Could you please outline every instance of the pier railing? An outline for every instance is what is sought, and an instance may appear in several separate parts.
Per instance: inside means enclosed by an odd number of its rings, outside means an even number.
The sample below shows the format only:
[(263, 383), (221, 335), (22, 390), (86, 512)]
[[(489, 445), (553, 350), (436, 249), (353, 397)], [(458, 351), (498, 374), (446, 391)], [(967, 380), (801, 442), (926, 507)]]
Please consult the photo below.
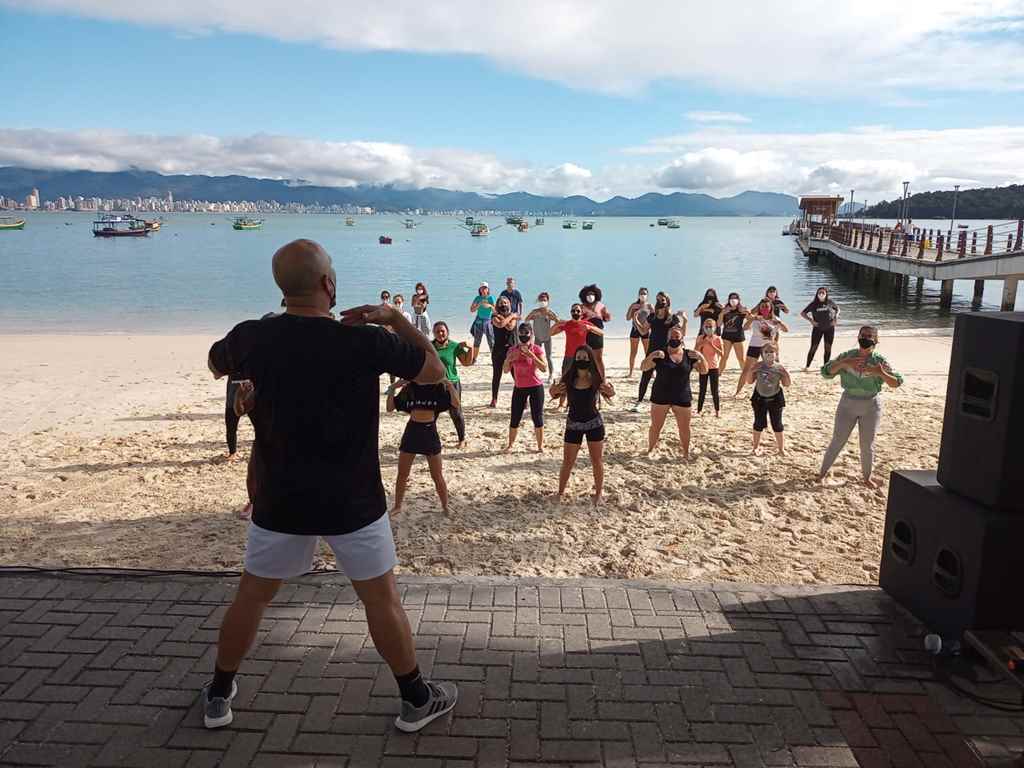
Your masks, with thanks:
[(826, 239), (851, 250), (897, 258), (925, 260), (938, 262), (954, 259), (963, 259), (1024, 251), (1024, 219), (971, 229), (915, 228), (907, 232), (875, 224), (845, 221), (829, 224), (812, 223), (804, 235), (813, 239)]

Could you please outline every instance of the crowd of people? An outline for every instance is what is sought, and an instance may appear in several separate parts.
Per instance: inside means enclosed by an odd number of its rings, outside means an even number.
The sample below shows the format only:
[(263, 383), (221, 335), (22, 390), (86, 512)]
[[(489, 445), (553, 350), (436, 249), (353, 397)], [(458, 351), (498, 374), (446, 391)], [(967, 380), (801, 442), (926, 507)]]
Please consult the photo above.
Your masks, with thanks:
[[(470, 304), (472, 344), (455, 340), (446, 321), (429, 322), (427, 286), (417, 283), (406, 312), (404, 295), (382, 291), (379, 302), (333, 313), (338, 283), (329, 255), (313, 241), (297, 240), (282, 247), (273, 256), (273, 275), (282, 292), (285, 311), (241, 323), (211, 348), (207, 364), (216, 377), (228, 376), (228, 451), (235, 453), (237, 420), (247, 413), (256, 429), (247, 482), (251, 513), (243, 574), (235, 600), (223, 619), (213, 679), (204, 689), (205, 724), (212, 728), (229, 725), (237, 670), (254, 639), (262, 614), (283, 580), (308, 571), (319, 539), (325, 539), (365, 606), (371, 637), (395, 676), (402, 700), (396, 727), (415, 732), (454, 707), (458, 693), (454, 684), (425, 682), (416, 663), (415, 647), (394, 580), (395, 550), (379, 462), (380, 376), (389, 374), (385, 409), (409, 414), (398, 450), (398, 472), (390, 514), (400, 514), (415, 456), (425, 456), (443, 511), (448, 510), (449, 496), (442, 465), (437, 416), (449, 411), (460, 447), (467, 445), (467, 431), (458, 366), (474, 366), (486, 337), (492, 364), (490, 408), (496, 408), (505, 375), (513, 382), (506, 452), (513, 448), (528, 404), (538, 453), (544, 451), (545, 393), (560, 410), (567, 404), (557, 496), (563, 498), (583, 441), (587, 441), (597, 503), (603, 492), (606, 427), (601, 405), (617, 396), (603, 359), (605, 326), (613, 319), (597, 284), (584, 285), (563, 320), (542, 291), (529, 311), (513, 277), (495, 299), (484, 281)], [(715, 290), (709, 288), (692, 314), (700, 322), (695, 344), (686, 346), (687, 312), (673, 310), (670, 295), (659, 290), (652, 305), (645, 287), (625, 312), (630, 325), (629, 379), (641, 346), (640, 379), (633, 410), (651, 393), (648, 454), (656, 450), (669, 411), (675, 419), (683, 458), (689, 457), (693, 369), (699, 376), (698, 414), (709, 390), (715, 416), (721, 414), (720, 377), (733, 353), (741, 369), (735, 395), (752, 384), (752, 449), (756, 454), (770, 421), (779, 455), (785, 452), (783, 413), (792, 378), (780, 361), (781, 335), (790, 330), (781, 317), (791, 311), (773, 286), (749, 310), (733, 292), (722, 305)], [(844, 391), (836, 412), (834, 432), (817, 476), (823, 481), (853, 430), (858, 425), (863, 481), (872, 487), (873, 443), (881, 412), (879, 392), (904, 381), (876, 351), (880, 339), (876, 327), (860, 328), (857, 348), (830, 359), (839, 308), (822, 287), (800, 314), (813, 326), (806, 370), (824, 340), (823, 377), (839, 377)], [(552, 339), (561, 334), (565, 340), (560, 374), (554, 374)]]

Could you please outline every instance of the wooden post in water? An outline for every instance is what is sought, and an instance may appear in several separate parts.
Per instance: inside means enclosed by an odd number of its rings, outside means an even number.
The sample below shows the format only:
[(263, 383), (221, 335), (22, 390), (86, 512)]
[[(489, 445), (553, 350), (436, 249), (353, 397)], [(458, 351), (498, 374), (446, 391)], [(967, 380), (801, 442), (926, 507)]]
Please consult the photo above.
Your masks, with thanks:
[(915, 290), (917, 295), (919, 296), (923, 293), (924, 281), (924, 277), (918, 277), (916, 280), (916, 286)]
[(1024, 219), (1019, 219), (1018, 221), (1017, 228), (1015, 250), (1022, 250), (1024, 247)]
[(1001, 311), (1013, 311), (1016, 303), (1018, 283), (1019, 278), (1005, 278), (1004, 283), (1001, 306)]
[(944, 309), (948, 309), (951, 307), (952, 301), (954, 282), (953, 280), (941, 280), (940, 303), (940, 307)]
[(986, 241), (984, 253), (986, 255), (991, 255), (993, 250), (993, 228), (991, 224), (987, 228)]
[(974, 255), (977, 253), (977, 231), (972, 232), (971, 249), (971, 254)]
[(974, 288), (972, 302), (972, 309), (979, 309), (982, 303), (985, 280), (974, 280)]

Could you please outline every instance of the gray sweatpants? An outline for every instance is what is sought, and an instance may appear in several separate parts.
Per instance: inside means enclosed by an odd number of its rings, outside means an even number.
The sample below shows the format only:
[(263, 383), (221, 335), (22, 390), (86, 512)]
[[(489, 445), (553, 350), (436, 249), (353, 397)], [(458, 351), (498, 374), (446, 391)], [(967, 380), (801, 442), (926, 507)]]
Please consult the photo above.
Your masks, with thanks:
[(855, 425), (858, 425), (861, 465), (864, 478), (869, 478), (872, 471), (874, 442), (882, 410), (879, 397), (861, 398), (853, 397), (844, 392), (838, 405), (836, 413), (832, 440), (825, 453), (820, 471), (822, 475), (829, 470), (846, 444)]

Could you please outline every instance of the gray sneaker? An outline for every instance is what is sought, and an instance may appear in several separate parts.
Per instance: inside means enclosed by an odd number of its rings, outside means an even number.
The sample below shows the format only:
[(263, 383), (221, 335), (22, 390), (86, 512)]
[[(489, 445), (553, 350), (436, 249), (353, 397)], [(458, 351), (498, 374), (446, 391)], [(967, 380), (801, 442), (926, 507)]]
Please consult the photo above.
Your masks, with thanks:
[(204, 725), (209, 729), (224, 727), (230, 724), (233, 720), (233, 715), (230, 704), (233, 699), (238, 693), (237, 682), (232, 680), (232, 690), (230, 695), (227, 699), (219, 697), (208, 698), (208, 692), (212, 682), (205, 685), (202, 690), (202, 700), (204, 708)]
[(436, 719), (441, 717), (453, 709), (457, 702), (458, 694), (457, 687), (451, 683), (440, 683), (426, 682), (431, 695), (427, 702), (421, 707), (415, 707), (410, 703), (403, 700), (401, 714), (395, 721), (395, 727), (404, 732), (417, 732)]

